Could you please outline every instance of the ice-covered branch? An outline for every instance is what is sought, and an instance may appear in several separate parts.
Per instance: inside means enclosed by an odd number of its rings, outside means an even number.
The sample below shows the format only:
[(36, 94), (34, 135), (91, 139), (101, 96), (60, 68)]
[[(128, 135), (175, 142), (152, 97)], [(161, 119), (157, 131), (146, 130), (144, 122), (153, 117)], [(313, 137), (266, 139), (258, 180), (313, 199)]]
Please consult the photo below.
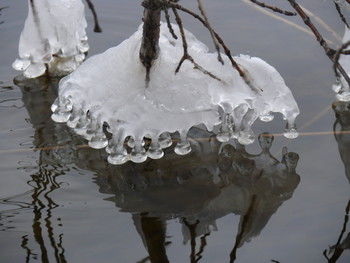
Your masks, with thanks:
[(19, 42), (19, 57), (13, 64), (13, 68), (24, 72), (24, 77), (33, 78), (43, 75), (47, 70), (50, 74), (57, 75), (64, 75), (73, 71), (80, 65), (85, 58), (85, 53), (89, 48), (85, 29), (87, 26), (84, 13), (84, 6), (81, 0), (57, 0), (53, 1), (43, 0), (38, 1), (28, 0), (28, 15)]

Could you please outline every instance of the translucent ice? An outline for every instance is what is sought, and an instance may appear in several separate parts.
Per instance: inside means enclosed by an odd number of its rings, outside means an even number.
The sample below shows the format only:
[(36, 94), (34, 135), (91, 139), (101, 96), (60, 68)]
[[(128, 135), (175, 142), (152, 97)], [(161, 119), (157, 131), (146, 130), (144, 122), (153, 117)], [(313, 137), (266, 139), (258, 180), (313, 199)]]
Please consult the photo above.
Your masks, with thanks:
[[(128, 39), (119, 45), (89, 59), (70, 75), (61, 80), (59, 88), (59, 96), (53, 108), (52, 118), (56, 121), (67, 121), (70, 127), (90, 141), (92, 131), (96, 128), (94, 138), (98, 137), (104, 142), (105, 138), (102, 132), (103, 125), (111, 135), (108, 144), (107, 150), (110, 154), (109, 161), (117, 165), (127, 161), (142, 162), (148, 157), (156, 159), (163, 156), (162, 148), (172, 144), (169, 133), (180, 132), (174, 149), (177, 154), (187, 154), (192, 150), (187, 138), (187, 132), (192, 126), (203, 124), (210, 130), (217, 129), (219, 133), (217, 138), (222, 142), (235, 138), (242, 144), (248, 144), (254, 142), (254, 135), (251, 128), (256, 119), (272, 120), (271, 113), (280, 112), (287, 121), (287, 132), (296, 131), (294, 122), (299, 110), (292, 94), (277, 71), (271, 66), (259, 58), (242, 55), (234, 58), (243, 70), (249, 74), (251, 80), (261, 91), (252, 90), (232, 67), (228, 59), (224, 58), (225, 64), (221, 65), (217, 60), (217, 54), (209, 53), (207, 47), (199, 41), (190, 32), (186, 31), (189, 53), (197, 63), (220, 79), (219, 81), (194, 68), (192, 63), (186, 60), (179, 71), (176, 75), (175, 70), (183, 54), (182, 42), (173, 38), (166, 25), (162, 24), (160, 29), (159, 56), (151, 69), (149, 86), (145, 86), (146, 71), (139, 58), (139, 53), (142, 36), (142, 26)], [(180, 35), (178, 27), (173, 25), (176, 34)], [(152, 143), (145, 144), (145, 138)], [(89, 143), (93, 147), (95, 143)]]
[(85, 31), (87, 25), (84, 14), (84, 6), (81, 0), (38, 0), (32, 1), (28, 0), (28, 16), (25, 22), (24, 28), (21, 34), (19, 42), (19, 57), (13, 64), (13, 68), (17, 70), (24, 71), (24, 76), (30, 78), (34, 78), (44, 74), (47, 69), (54, 75), (64, 75), (73, 71), (81, 64), (85, 57), (84, 52), (88, 51), (87, 37)]

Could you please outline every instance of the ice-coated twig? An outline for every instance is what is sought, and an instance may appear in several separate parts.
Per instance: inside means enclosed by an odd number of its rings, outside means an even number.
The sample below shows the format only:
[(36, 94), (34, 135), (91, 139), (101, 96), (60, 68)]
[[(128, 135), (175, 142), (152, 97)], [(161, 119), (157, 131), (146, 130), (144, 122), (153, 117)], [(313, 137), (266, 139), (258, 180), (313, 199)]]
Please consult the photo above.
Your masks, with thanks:
[(335, 6), (338, 13), (341, 19), (345, 25), (349, 28), (349, 24), (348, 24), (346, 19), (341, 11), (340, 7), (338, 3), (334, 1)]
[(183, 51), (184, 53), (175, 71), (175, 73), (178, 73), (180, 69), (182, 64), (185, 60), (189, 60), (194, 66), (194, 68), (199, 70), (205, 74), (209, 75), (211, 77), (219, 81), (221, 81), (222, 80), (210, 72), (206, 70), (194, 61), (194, 60), (190, 54), (189, 56), (188, 49), (188, 48), (185, 34), (181, 19), (176, 9), (177, 8), (172, 8), (173, 12), (175, 16), (175, 19), (179, 27), (179, 28), (181, 35), (183, 47)]
[(311, 21), (309, 17), (303, 10), (295, 0), (287, 0), (290, 4), (296, 11), (302, 19), (303, 21), (311, 30), (319, 43), (324, 50), (326, 54), (329, 58), (335, 65), (340, 74), (342, 75), (349, 85), (350, 85), (350, 79), (348, 75), (342, 66), (336, 61), (335, 62), (335, 57), (336, 51), (328, 46), (328, 44)]
[(222, 63), (220, 64), (224, 64), (224, 62), (221, 56), (220, 47), (218, 42), (215, 36), (212, 28), (210, 24), (207, 16), (203, 7), (201, 0), (197, 0), (198, 6), (199, 9), (206, 23), (206, 26), (208, 29), (212, 38), (214, 45), (218, 55), (218, 61)]
[(263, 8), (266, 8), (272, 10), (274, 12), (286, 15), (287, 16), (295, 16), (298, 15), (294, 12), (286, 11), (273, 6), (268, 5), (262, 2), (260, 2), (256, 0), (249, 0), (253, 3)]
[(91, 0), (86, 0), (87, 3), (89, 8), (91, 11), (93, 15), (94, 23), (94, 29), (93, 31), (98, 33), (102, 32), (102, 28), (100, 27), (96, 11), (95, 10), (94, 6)]

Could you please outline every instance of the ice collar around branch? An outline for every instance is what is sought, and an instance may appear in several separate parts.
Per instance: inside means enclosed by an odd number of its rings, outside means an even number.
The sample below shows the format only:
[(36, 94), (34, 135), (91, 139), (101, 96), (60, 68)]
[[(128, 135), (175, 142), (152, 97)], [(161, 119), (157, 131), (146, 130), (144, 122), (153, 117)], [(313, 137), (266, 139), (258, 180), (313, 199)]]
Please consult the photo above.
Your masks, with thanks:
[(40, 0), (32, 1), (28, 0), (28, 16), (25, 22), (24, 28), (21, 34), (19, 44), (19, 57), (13, 64), (13, 68), (23, 72), (24, 76), (28, 78), (35, 78), (44, 74), (46, 70), (55, 75), (65, 75), (75, 70), (82, 62), (85, 58), (84, 53), (88, 51), (87, 37), (85, 30), (87, 25), (84, 13), (84, 6), (81, 0)]
[[(145, 86), (145, 69), (139, 59), (139, 52), (142, 35), (142, 26), (129, 38), (116, 47), (111, 48), (101, 54), (93, 56), (86, 61), (74, 72), (61, 80), (59, 87), (59, 95), (52, 107), (53, 112), (52, 119), (57, 122), (64, 122), (88, 140), (91, 147), (105, 148), (109, 154), (108, 161), (114, 164), (121, 164), (129, 160), (136, 162), (143, 162), (149, 157), (155, 159), (163, 157), (163, 149), (172, 143), (169, 133), (179, 132), (179, 138), (174, 151), (179, 154), (187, 154), (192, 150), (187, 138), (187, 132), (193, 125), (204, 124), (208, 130), (218, 129), (217, 139), (221, 141), (227, 141), (235, 137), (242, 145), (254, 142), (254, 135), (251, 129), (252, 124), (259, 118), (265, 122), (273, 119), (272, 112), (280, 112), (287, 121), (286, 137), (293, 138), (297, 136), (294, 122), (299, 110), (292, 94), (277, 71), (261, 59), (242, 55), (234, 58), (249, 75), (254, 83), (263, 90), (258, 93), (249, 88), (226, 58), (223, 66), (217, 60), (217, 54), (208, 52), (208, 48), (187, 31), (188, 52), (199, 65), (221, 79), (221, 82), (194, 68), (191, 62), (185, 61), (177, 75), (175, 70), (183, 54), (182, 42), (173, 38), (166, 25), (162, 23), (159, 42), (160, 54), (152, 68), (148, 87)], [(173, 25), (176, 34), (180, 35), (178, 26)]]

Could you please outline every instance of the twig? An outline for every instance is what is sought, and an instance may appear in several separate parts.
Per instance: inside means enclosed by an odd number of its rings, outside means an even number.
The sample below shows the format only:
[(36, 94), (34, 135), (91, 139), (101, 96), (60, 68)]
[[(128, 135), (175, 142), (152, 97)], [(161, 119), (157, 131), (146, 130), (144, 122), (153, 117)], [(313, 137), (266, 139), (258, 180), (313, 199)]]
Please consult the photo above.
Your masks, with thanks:
[(97, 32), (99, 33), (102, 32), (102, 28), (100, 27), (96, 11), (95, 10), (93, 3), (92, 4), (91, 0), (86, 0), (87, 3), (89, 8), (91, 11), (93, 15), (94, 21), (94, 30), (92, 31)]
[(207, 27), (209, 31), (211, 36), (214, 43), (215, 49), (217, 50), (218, 60), (223, 66), (224, 62), (221, 56), (220, 47), (216, 38), (215, 37), (213, 30), (209, 22), (208, 18), (202, 5), (202, 4), (201, 0), (197, 0), (198, 4), (198, 7), (206, 23), (206, 27)]
[[(260, 91), (264, 91), (260, 88), (255, 86), (253, 82), (250, 79), (248, 75), (238, 64), (233, 58), (231, 54), (231, 52), (222, 39), (213, 29), (213, 32), (220, 45), (223, 47), (225, 55), (229, 58), (230, 61), (233, 68), (237, 70), (240, 76), (251, 89), (257, 92)], [(165, 0), (164, 3), (171, 7), (182, 11), (189, 14), (190, 15), (197, 19), (206, 27), (207, 27), (207, 25), (204, 19), (197, 14), (188, 9), (183, 7), (180, 5), (173, 3), (169, 1)]]
[(346, 19), (341, 11), (340, 7), (338, 3), (334, 2), (336, 9), (341, 19), (348, 28), (349, 28), (349, 24), (347, 23)]
[(165, 16), (165, 17), (167, 24), (167, 28), (168, 26), (169, 31), (174, 39), (178, 39), (178, 38), (173, 29), (170, 21), (170, 17), (167, 9), (165, 8), (163, 9)]
[(283, 14), (287, 16), (295, 16), (298, 15), (294, 12), (291, 12), (283, 10), (273, 6), (266, 5), (265, 3), (257, 1), (258, 0), (250, 0), (251, 2), (260, 6), (260, 7), (269, 9), (277, 13), (279, 13)]
[(300, 6), (297, 4), (295, 0), (287, 0), (296, 11), (303, 20), (303, 21), (311, 30), (319, 43), (324, 50), (326, 54), (332, 62), (336, 64), (336, 67), (339, 72), (344, 78), (350, 86), (350, 79), (348, 75), (341, 65), (336, 61), (335, 60), (335, 56), (336, 52), (335, 50), (330, 48), (325, 40), (311, 21), (310, 19)]
[(175, 73), (178, 73), (180, 69), (182, 64), (185, 60), (189, 60), (193, 64), (195, 69), (197, 69), (215, 79), (219, 81), (221, 81), (221, 79), (216, 76), (208, 71), (206, 70), (194, 61), (194, 59), (188, 53), (188, 47), (184, 30), (182, 23), (182, 21), (176, 9), (177, 8), (172, 8), (177, 24), (178, 24), (181, 35), (183, 47), (183, 51), (184, 53), (175, 71)]
[(347, 49), (350, 45), (350, 41), (348, 41), (343, 44), (342, 45), (337, 51), (334, 56), (333, 70), (334, 70), (336, 77), (340, 77), (339, 73), (337, 69), (337, 65), (339, 65), (339, 59), (341, 54), (345, 54), (345, 55), (349, 54), (350, 50), (344, 50)]

